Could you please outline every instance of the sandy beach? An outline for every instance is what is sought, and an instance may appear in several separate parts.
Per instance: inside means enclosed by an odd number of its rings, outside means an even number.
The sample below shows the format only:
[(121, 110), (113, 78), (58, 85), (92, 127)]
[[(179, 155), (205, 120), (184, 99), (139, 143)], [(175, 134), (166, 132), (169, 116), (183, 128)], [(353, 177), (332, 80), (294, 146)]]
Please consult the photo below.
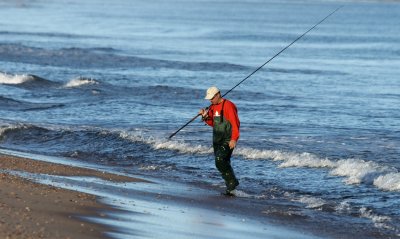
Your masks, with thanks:
[(252, 215), (255, 211), (248, 208), (237, 208), (237, 214), (233, 213), (235, 206), (235, 199), (216, 195), (211, 191), (169, 182), (158, 183), (156, 179), (152, 182), (143, 179), (105, 172), (95, 168), (91, 169), (77, 166), (48, 162), (40, 160), (41, 156), (33, 155), (31, 159), (18, 156), (18, 151), (13, 155), (0, 154), (0, 208), (2, 212), (0, 218), (0, 238), (127, 238), (138, 237), (162, 238), (166, 235), (176, 238), (256, 238), (268, 236), (276, 238), (319, 238), (310, 234), (281, 227), (268, 223), (256, 221)]
[(102, 210), (112, 210), (111, 208), (98, 202), (96, 196), (88, 194), (35, 183), (19, 177), (3, 172), (8, 170), (58, 175), (93, 176), (113, 181), (136, 181), (136, 179), (121, 176), (113, 174), (103, 173), (93, 170), (27, 159), (4, 155), (0, 155), (0, 169), (3, 171), (0, 175), (0, 208), (1, 212), (0, 217), (0, 238), (16, 238), (20, 239), (25, 238), (107, 238), (103, 233), (106, 228), (103, 224), (102, 226), (79, 219), (80, 216), (86, 216), (95, 215), (102, 218)]
[(133, 238), (193, 238), (206, 239), (210, 238), (249, 239), (267, 238), (286, 239), (347, 238), (387, 238), (385, 235), (366, 230), (351, 230), (351, 226), (342, 228), (333, 228), (325, 221), (314, 222), (311, 217), (299, 213), (301, 209), (282, 202), (277, 204), (275, 199), (264, 198), (262, 205), (251, 195), (239, 190), (234, 198), (218, 194), (218, 187), (204, 187), (200, 185), (190, 185), (174, 181), (161, 180), (156, 177), (130, 175), (94, 164), (84, 163), (61, 157), (52, 157), (1, 149), (0, 157), (0, 238), (63, 238), (114, 238), (118, 239)]

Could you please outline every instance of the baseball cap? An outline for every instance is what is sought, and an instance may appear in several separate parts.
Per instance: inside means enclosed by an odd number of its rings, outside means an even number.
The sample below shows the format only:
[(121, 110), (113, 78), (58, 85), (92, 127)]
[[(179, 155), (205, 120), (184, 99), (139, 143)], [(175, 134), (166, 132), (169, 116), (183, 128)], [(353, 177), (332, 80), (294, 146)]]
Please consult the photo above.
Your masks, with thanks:
[(221, 91), (217, 88), (218, 87), (213, 86), (209, 88), (208, 89), (206, 93), (205, 99), (210, 100), (218, 93)]

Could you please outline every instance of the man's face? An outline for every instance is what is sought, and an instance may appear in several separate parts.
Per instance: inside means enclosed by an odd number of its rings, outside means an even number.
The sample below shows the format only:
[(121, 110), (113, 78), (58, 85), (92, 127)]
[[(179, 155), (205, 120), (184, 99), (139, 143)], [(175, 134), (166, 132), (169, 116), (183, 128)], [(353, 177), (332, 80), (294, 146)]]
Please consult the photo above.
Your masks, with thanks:
[(211, 99), (210, 100), (211, 104), (215, 105), (218, 104), (221, 98), (221, 97), (220, 93), (218, 93)]

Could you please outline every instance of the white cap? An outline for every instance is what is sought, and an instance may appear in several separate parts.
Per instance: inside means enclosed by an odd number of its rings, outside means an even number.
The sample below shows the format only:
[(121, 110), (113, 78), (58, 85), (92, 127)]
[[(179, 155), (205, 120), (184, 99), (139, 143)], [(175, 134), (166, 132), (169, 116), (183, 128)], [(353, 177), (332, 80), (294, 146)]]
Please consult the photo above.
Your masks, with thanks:
[(213, 86), (209, 88), (206, 93), (205, 99), (210, 100), (218, 93), (221, 91), (217, 88), (218, 87)]

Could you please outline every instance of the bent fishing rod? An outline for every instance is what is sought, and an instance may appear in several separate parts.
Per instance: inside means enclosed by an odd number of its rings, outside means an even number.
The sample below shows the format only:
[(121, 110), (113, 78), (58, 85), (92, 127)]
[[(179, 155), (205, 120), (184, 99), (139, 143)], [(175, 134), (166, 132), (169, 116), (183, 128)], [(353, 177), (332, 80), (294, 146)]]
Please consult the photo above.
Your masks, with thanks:
[[(266, 65), (283, 52), (303, 37), (312, 30), (319, 25), (336, 12), (341, 8), (344, 6), (340, 6), (313, 26), (282, 49), (256, 69), (247, 76), (233, 87), (224, 94), (223, 93), (222, 98), (232, 91), (241, 84), (248, 79), (254, 74)], [(185, 124), (169, 136), (169, 140), (170, 139), (174, 136), (180, 131), (195, 120), (197, 118), (202, 114), (199, 113)], [(205, 109), (207, 109), (211, 106), (210, 104), (210, 106)]]

